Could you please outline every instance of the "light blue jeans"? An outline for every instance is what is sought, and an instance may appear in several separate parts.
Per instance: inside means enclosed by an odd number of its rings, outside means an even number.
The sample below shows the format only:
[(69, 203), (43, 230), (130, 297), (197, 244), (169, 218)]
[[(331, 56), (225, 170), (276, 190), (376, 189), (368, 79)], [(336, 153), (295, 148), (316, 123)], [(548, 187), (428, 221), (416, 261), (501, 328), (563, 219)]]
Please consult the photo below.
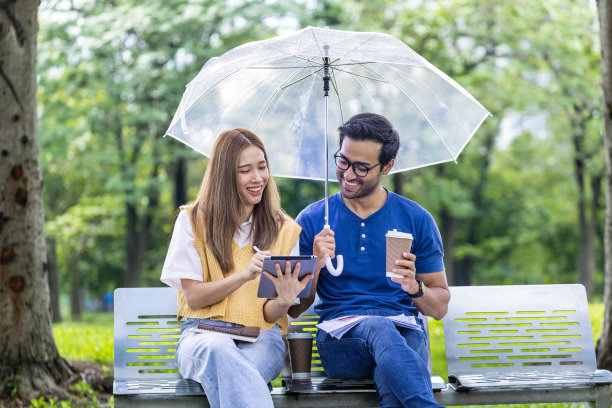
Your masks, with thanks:
[(255, 343), (235, 340), (226, 335), (218, 333), (200, 333), (187, 330), (201, 322), (224, 326), (239, 326), (235, 324), (205, 319), (189, 319), (182, 324), (182, 331), (175, 354), (179, 370), (183, 378), (194, 380), (201, 384), (212, 408), (222, 407), (273, 407), (268, 383), (276, 378), (281, 371), (284, 362), (285, 346), (278, 326), (263, 332)]
[(426, 333), (412, 329), (397, 327), (388, 318), (376, 316), (364, 320), (348, 331), (341, 339), (337, 339), (322, 330), (318, 330), (316, 342), (323, 366), (329, 377), (349, 379), (374, 378), (381, 407), (408, 407), (412, 408), (431, 407), (441, 407), (434, 399), (430, 374), (427, 367), (427, 360)]

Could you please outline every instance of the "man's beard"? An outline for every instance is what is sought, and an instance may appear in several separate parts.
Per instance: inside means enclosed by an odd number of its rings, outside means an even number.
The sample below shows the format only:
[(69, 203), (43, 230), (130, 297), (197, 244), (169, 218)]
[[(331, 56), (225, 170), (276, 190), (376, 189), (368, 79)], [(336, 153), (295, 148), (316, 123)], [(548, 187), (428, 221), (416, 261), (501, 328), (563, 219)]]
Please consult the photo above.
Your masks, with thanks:
[[(340, 190), (343, 198), (350, 199), (356, 199), (365, 197), (373, 193), (377, 188), (379, 184), (380, 176), (366, 184), (360, 179), (356, 179), (359, 185), (357, 190), (353, 192), (345, 192), (345, 189), (341, 186)], [(341, 185), (345, 180), (342, 174), (339, 178)]]

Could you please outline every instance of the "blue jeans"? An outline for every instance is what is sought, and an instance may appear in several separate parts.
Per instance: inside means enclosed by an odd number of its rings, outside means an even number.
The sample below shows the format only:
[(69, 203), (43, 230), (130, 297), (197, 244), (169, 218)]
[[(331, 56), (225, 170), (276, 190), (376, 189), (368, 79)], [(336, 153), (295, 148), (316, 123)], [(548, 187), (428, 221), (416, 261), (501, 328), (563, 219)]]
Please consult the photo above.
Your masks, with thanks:
[(281, 371), (284, 361), (285, 345), (278, 327), (276, 326), (269, 330), (261, 332), (260, 336), (255, 343), (234, 340), (227, 335), (219, 333), (204, 333), (192, 332), (189, 328), (197, 326), (198, 322), (224, 326), (238, 326), (234, 324), (206, 319), (188, 319), (183, 324), (175, 355), (180, 373), (185, 378), (200, 382), (212, 407), (254, 407), (273, 407), (270, 391), (267, 384), (276, 378)]
[(427, 368), (427, 359), (426, 334), (422, 331), (397, 327), (387, 317), (375, 316), (362, 321), (348, 331), (341, 339), (337, 339), (322, 330), (318, 331), (316, 341), (322, 364), (327, 375), (334, 378), (354, 379), (373, 378), (375, 382), (381, 407), (441, 407), (434, 399), (430, 374)]

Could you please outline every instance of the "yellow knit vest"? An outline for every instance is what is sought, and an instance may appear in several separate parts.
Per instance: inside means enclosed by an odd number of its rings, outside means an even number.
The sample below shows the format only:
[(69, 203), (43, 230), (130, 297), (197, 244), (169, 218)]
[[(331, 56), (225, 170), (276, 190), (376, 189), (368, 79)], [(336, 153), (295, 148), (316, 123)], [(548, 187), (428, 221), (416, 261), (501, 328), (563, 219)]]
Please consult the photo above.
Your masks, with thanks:
[[(267, 330), (278, 324), (284, 333), (287, 326), (287, 318), (283, 317), (275, 323), (267, 323), (263, 316), (263, 306), (267, 299), (257, 298), (260, 277), (249, 281), (218, 303), (195, 310), (190, 309), (184, 299), (182, 291), (178, 293), (177, 313), (180, 320), (181, 317), (218, 320), (242, 325), (259, 327), (263, 330)], [(197, 232), (191, 216), (191, 207), (185, 206), (180, 208), (188, 212), (189, 217), (194, 237), (194, 245), (200, 256), (203, 270), (203, 282), (217, 281), (225, 277), (211, 249), (202, 242), (202, 238)], [(286, 217), (277, 238), (268, 249), (274, 255), (288, 255), (296, 244), (302, 228), (290, 218)], [(247, 268), (254, 253), (252, 243), (241, 248), (232, 240), (232, 247), (234, 263), (234, 269), (226, 277)], [(204, 225), (200, 222), (200, 228)], [(198, 228), (199, 232), (204, 229)]]

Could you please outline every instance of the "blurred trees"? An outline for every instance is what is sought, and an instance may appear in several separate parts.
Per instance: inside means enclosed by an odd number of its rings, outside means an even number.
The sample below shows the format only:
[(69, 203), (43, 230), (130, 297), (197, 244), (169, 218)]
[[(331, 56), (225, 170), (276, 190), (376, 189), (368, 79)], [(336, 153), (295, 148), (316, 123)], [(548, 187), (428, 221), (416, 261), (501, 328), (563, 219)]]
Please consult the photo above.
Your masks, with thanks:
[(601, 62), (603, 97), (602, 104), (603, 116), (603, 135), (605, 152), (606, 174), (606, 200), (604, 254), (605, 258), (604, 275), (604, 317), (601, 335), (597, 343), (597, 366), (601, 368), (612, 369), (612, 6), (608, 0), (597, 0), (600, 28), (601, 50)]
[[(251, 1), (153, 1), (146, 2), (81, 0), (72, 2), (42, 1), (39, 43), (39, 92), (41, 149), (45, 181), (46, 231), (57, 247), (57, 264), (63, 289), (71, 291), (76, 312), (83, 307), (85, 291), (96, 297), (118, 286), (157, 285), (177, 206), (194, 198), (207, 160), (173, 139), (162, 139), (185, 87), (207, 60), (239, 44), (310, 25), (361, 31), (382, 31), (397, 36), (468, 90), (493, 114), (468, 144), (456, 164), (450, 163), (393, 176), (386, 183), (431, 211), (440, 226), (446, 250), (445, 262), (451, 284), (582, 282), (599, 297), (602, 289), (603, 149), (599, 138), (601, 127), (600, 78), (596, 14), (587, 1), (553, 0), (542, 4), (525, 0), (484, 2), (472, 0), (408, 1), (383, 0)], [(324, 197), (322, 182), (282, 179), (278, 181), (285, 210), (294, 217), (306, 204)]]
[[(262, 24), (263, 16), (269, 20), (285, 12), (283, 7), (236, 5), (232, 6), (214, 1), (187, 2), (181, 1), (153, 1), (140, 4), (128, 1), (82, 1), (73, 2), (47, 2), (41, 12), (44, 22), (40, 37), (40, 94), (43, 161), (47, 187), (47, 233), (57, 243), (58, 265), (71, 292), (71, 308), (76, 318), (84, 306), (84, 294), (89, 288), (97, 295), (118, 286), (155, 285), (171, 231), (174, 209), (188, 198), (185, 189), (188, 184), (196, 188), (200, 184), (186, 181), (187, 160), (204, 161), (192, 151), (171, 139), (161, 140), (186, 85), (207, 59), (239, 44), (273, 34), (273, 26)], [(201, 167), (195, 179), (201, 177)]]

